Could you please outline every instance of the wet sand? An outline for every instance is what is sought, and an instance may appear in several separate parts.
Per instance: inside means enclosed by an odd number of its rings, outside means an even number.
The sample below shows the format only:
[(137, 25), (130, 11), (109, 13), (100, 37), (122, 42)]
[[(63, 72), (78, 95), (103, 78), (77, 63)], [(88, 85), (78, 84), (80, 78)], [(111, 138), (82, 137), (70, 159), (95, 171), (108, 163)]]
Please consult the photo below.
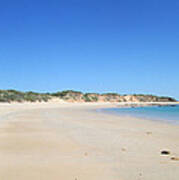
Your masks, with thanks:
[[(47, 103), (35, 104), (0, 104), (0, 179), (5, 180), (101, 180), (172, 180), (179, 180), (179, 152), (179, 126), (128, 117), (121, 117), (114, 115), (94, 111), (98, 108), (116, 107), (116, 104), (104, 103), (93, 104)], [(161, 155), (162, 150), (170, 151), (170, 155)]]

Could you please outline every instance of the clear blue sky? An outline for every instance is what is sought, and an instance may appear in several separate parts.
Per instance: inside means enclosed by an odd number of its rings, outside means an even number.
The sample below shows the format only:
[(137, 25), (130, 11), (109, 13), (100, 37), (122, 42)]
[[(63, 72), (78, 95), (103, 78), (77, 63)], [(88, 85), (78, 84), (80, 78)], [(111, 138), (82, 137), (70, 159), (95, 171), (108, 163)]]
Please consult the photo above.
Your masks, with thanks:
[(179, 0), (3, 0), (0, 4), (0, 89), (5, 89), (30, 90), (42, 92), (47, 91), (55, 91), (67, 89), (72, 89), (87, 92), (107, 92), (130, 93), (146, 93), (179, 97)]

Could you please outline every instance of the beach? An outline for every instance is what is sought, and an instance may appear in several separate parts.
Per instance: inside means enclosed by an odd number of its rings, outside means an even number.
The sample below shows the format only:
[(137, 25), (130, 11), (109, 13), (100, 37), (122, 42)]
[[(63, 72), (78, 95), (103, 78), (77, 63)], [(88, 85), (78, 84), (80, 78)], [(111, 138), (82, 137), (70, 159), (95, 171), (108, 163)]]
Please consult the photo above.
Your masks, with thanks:
[[(118, 103), (74, 103), (51, 102), (47, 103), (24, 103), (0, 104), (0, 179), (5, 180), (160, 180), (179, 180), (179, 126), (131, 117), (121, 117), (117, 115), (104, 113), (96, 110), (103, 108), (110, 108), (117, 107)], [(161, 154), (162, 151), (166, 151), (170, 154)]]

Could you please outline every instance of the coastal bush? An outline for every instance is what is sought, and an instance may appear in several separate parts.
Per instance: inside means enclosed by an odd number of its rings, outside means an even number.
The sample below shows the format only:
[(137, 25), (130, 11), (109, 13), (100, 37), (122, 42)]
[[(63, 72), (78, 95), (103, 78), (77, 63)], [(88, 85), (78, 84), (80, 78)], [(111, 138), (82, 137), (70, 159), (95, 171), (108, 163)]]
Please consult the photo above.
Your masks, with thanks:
[(99, 94), (91, 93), (87, 93), (83, 95), (82, 99), (86, 102), (97, 102), (98, 100), (98, 98)]
[(115, 93), (105, 93), (101, 95), (108, 96), (121, 96), (119, 94)]
[(91, 97), (94, 102), (97, 102), (98, 101), (98, 97), (97, 96), (93, 96)]
[(66, 96), (72, 96), (70, 97), (82, 94), (83, 93), (79, 91), (67, 90), (65, 91), (63, 91), (59, 92), (61, 91), (54, 93), (50, 94), (53, 96), (62, 98)]
[(88, 94), (84, 94), (82, 98), (82, 100), (83, 98), (85, 102), (91, 102), (91, 100), (88, 96)]
[(23, 93), (13, 90), (9, 90), (5, 91), (1, 90), (0, 93), (0, 101), (3, 102), (9, 102), (14, 101), (21, 102), (23, 99)]
[(33, 102), (40, 101), (38, 102), (45, 101), (45, 102), (48, 101), (51, 97), (51, 96), (46, 94), (42, 94), (33, 92), (26, 92), (26, 93), (18, 91), (12, 90), (0, 90), (0, 102), (19, 102), (28, 101)]

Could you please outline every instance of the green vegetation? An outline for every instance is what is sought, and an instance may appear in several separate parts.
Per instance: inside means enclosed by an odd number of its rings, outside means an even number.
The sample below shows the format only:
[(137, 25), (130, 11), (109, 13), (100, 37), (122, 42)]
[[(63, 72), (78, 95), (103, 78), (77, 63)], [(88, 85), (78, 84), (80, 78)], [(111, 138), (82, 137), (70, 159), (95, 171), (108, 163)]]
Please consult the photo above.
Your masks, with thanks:
[(79, 98), (84, 94), (82, 92), (70, 90), (68, 90), (64, 91), (50, 94), (53, 95), (51, 96), (57, 97), (61, 99), (69, 101), (68, 100), (76, 101), (81, 99)]
[(91, 93), (87, 93), (83, 95), (82, 99), (86, 102), (97, 102), (98, 100), (98, 98), (99, 94)]
[(26, 101), (31, 102), (38, 102), (36, 101), (41, 102), (47, 102), (50, 98), (51, 100), (51, 96), (47, 94), (31, 92), (23, 92), (12, 90), (0, 90), (0, 102), (22, 102)]
[(87, 94), (84, 94), (82, 98), (85, 102), (91, 102), (91, 100), (88, 96)]
[(121, 96), (119, 94), (115, 93), (105, 93), (101, 95), (108, 96)]
[(82, 92), (70, 90), (65, 90), (67, 91), (58, 92), (50, 94), (53, 96), (62, 98), (70, 94), (71, 95), (79, 94), (77, 95), (82, 94)]

